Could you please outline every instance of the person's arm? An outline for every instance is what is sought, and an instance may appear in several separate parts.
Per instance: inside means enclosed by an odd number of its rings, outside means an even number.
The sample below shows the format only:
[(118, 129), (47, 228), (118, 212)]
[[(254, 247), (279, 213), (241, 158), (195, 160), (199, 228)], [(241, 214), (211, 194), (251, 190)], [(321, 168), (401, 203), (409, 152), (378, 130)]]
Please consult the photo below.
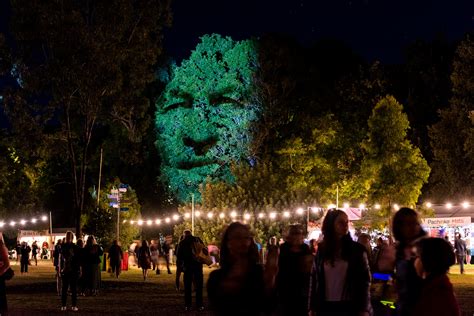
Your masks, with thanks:
[(359, 257), (360, 262), (355, 264), (358, 264), (358, 269), (356, 278), (361, 282), (356, 293), (358, 297), (356, 303), (356, 308), (359, 310), (357, 315), (364, 316), (369, 316), (372, 310), (370, 300), (370, 294), (371, 274), (367, 254), (364, 250), (360, 258)]
[(3, 266), (1, 267), (0, 268), (0, 275), (3, 275), (10, 267), (10, 263), (8, 253), (8, 249), (4, 246), (0, 248), (1, 256), (3, 262)]

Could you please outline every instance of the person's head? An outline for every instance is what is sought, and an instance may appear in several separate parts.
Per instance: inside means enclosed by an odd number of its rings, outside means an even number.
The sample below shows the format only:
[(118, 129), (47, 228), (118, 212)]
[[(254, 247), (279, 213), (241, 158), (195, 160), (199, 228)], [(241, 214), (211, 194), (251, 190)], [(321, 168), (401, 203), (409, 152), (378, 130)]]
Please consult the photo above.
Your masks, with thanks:
[(95, 244), (96, 244), (96, 242), (94, 236), (90, 235), (91, 236), (88, 236), (86, 243), (86, 245), (91, 246)]
[(183, 234), (184, 238), (191, 236), (192, 236), (192, 235), (191, 231), (186, 229), (186, 230), (183, 231)]
[(269, 242), (270, 245), (277, 245), (277, 238), (275, 236), (271, 236), (273, 237), (270, 237)]
[(238, 259), (245, 259), (252, 263), (258, 263), (258, 252), (256, 244), (253, 241), (253, 237), (249, 227), (246, 225), (239, 222), (232, 222), (224, 232), (221, 244), (221, 268), (227, 268)]
[(421, 277), (425, 278), (428, 276), (434, 276), (446, 274), (451, 266), (455, 263), (455, 255), (451, 244), (442, 238), (423, 238), (416, 244), (417, 256), (415, 262), (415, 267), (417, 274)]
[(57, 241), (57, 245), (60, 245), (62, 243), (62, 239), (58, 239)]
[(197, 200), (200, 200), (199, 185), (205, 182), (206, 178), (225, 180), (231, 179), (230, 167), (232, 162), (247, 161), (253, 162), (250, 149), (252, 124), (258, 120), (260, 109), (254, 95), (253, 75), (256, 70), (257, 61), (256, 50), (252, 41), (237, 41), (214, 34), (203, 36), (188, 60), (183, 60), (180, 66), (174, 68), (162, 96), (157, 102), (157, 113), (155, 121), (158, 137), (156, 144), (163, 156), (161, 168), (162, 180), (168, 184), (170, 190), (180, 202), (190, 201), (190, 193), (194, 193)]
[(378, 247), (382, 247), (384, 245), (384, 241), (383, 236), (382, 238), (381, 236), (377, 238), (376, 242), (376, 246)]
[(371, 242), (371, 237), (369, 234), (365, 233), (361, 233), (358, 237), (357, 242), (363, 245), (367, 250), (369, 252), (371, 251), (371, 247), (370, 240)]
[(72, 243), (74, 238), (74, 235), (72, 231), (67, 231), (65, 237), (65, 242), (68, 243)]
[(143, 240), (142, 243), (142, 247), (144, 248), (148, 248), (148, 244), (147, 240)]
[(349, 222), (347, 214), (343, 211), (338, 209), (333, 209), (328, 211), (324, 219), (322, 226), (322, 231), (324, 238), (325, 243), (329, 241), (334, 241), (338, 239), (341, 239), (349, 233)]
[(118, 241), (117, 240), (113, 240), (112, 244), (115, 246), (119, 245), (118, 244)]
[(84, 246), (84, 242), (82, 238), (80, 238), (76, 241), (76, 245), (81, 248)]
[(423, 234), (418, 214), (416, 211), (410, 208), (403, 207), (394, 215), (393, 220), (392, 227), (393, 235), (396, 240), (400, 242), (409, 242), (419, 237)]
[(295, 246), (300, 245), (304, 243), (304, 228), (299, 224), (294, 224), (289, 226), (288, 231), (286, 237), (286, 242), (288, 242), (291, 246)]
[(461, 240), (461, 234), (460, 233), (456, 233), (455, 235), (455, 239), (459, 240), (460, 238)]

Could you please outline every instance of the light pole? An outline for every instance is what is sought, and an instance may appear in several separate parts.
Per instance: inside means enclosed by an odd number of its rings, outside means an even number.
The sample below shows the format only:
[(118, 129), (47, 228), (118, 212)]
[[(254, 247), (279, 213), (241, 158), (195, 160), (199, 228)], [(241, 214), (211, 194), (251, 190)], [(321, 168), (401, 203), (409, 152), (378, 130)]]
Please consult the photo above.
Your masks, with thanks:
[(191, 213), (192, 221), (192, 234), (194, 237), (194, 221), (195, 217), (194, 200), (194, 193), (191, 193), (192, 201), (192, 215)]

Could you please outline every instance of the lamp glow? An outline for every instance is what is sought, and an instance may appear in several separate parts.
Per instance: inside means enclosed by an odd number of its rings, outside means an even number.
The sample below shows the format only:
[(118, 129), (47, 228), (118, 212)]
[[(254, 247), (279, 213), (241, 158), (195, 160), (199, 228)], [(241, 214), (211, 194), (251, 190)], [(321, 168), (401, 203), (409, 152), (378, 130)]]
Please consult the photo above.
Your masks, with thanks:
[(258, 216), (260, 218), (264, 218), (265, 217), (265, 213), (259, 213)]
[(195, 214), (196, 217), (200, 217), (201, 213), (200, 211), (196, 211)]
[(450, 209), (452, 208), (452, 203), (449, 203), (449, 201), (446, 205), (447, 208)]
[(45, 221), (49, 218), (48, 217), (44, 215), (44, 217), (43, 215), (41, 219), (43, 220), (41, 221)]
[(237, 214), (236, 211), (232, 211), (230, 214), (231, 217), (234, 218), (238, 215)]
[(173, 218), (173, 220), (177, 221), (179, 219), (179, 215), (178, 214), (174, 214), (172, 218)]
[(304, 212), (305, 211), (301, 208), (299, 208), (296, 210), (297, 214), (302, 215)]
[(393, 207), (397, 212), (400, 208), (398, 204), (394, 204)]
[(359, 208), (361, 209), (365, 209), (365, 207), (366, 209), (365, 204), (361, 203), (360, 205), (359, 203)]
[(152, 220), (148, 220), (147, 223), (148, 226), (151, 226), (152, 224)]
[(381, 208), (381, 205), (379, 204), (375, 204), (374, 206), (375, 210), (376, 208), (377, 210)]
[(286, 211), (283, 213), (283, 216), (287, 218), (290, 217), (290, 212)]
[(207, 216), (210, 220), (212, 218), (214, 214), (211, 212), (210, 211), (207, 215)]
[(165, 222), (168, 223), (172, 220), (168, 217), (166, 219), (165, 217)]
[(344, 209), (350, 208), (348, 207), (350, 206), (349, 203), (344, 203), (343, 205)]
[(32, 223), (36, 223), (37, 219), (35, 218), (34, 217), (31, 221)]
[(275, 219), (276, 217), (276, 213), (275, 212), (271, 212), (269, 216), (270, 216), (271, 219)]
[(469, 202), (465, 201), (462, 203), (462, 207), (465, 209), (467, 209), (469, 206)]
[(184, 216), (187, 220), (188, 219), (190, 218), (190, 214), (189, 213), (185, 213)]
[(329, 204), (328, 207), (328, 209), (335, 209), (336, 207), (336, 205), (334, 204)]
[(251, 214), (246, 213), (245, 215), (244, 213), (244, 218), (245, 220), (249, 220), (251, 216), (249, 215)]
[(223, 212), (219, 214), (219, 216), (221, 219), (225, 218), (225, 214)]
[(143, 220), (138, 220), (138, 225), (141, 226), (143, 225)]

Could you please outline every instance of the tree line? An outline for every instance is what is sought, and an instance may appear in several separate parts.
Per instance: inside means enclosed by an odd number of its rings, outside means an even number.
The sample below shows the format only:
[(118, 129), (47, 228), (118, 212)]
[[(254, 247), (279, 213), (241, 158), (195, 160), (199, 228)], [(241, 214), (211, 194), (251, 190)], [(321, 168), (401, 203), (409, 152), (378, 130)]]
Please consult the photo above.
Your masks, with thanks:
[[(452, 43), (441, 37), (430, 42), (418, 41), (405, 48), (405, 61), (399, 65), (387, 65), (377, 61), (368, 62), (337, 41), (321, 40), (310, 46), (303, 46), (291, 37), (270, 33), (257, 39), (258, 59), (253, 80), (262, 115), (253, 128), (251, 151), (255, 161), (244, 164), (230, 160), (234, 181), (206, 181), (201, 188), (203, 210), (234, 207), (255, 211), (335, 200), (336, 189), (347, 200), (379, 201), (389, 207), (390, 203), (417, 204), (421, 198), (460, 200), (471, 197), (473, 192), (473, 121), (473, 66), (474, 46), (469, 33), (460, 43)], [(165, 88), (163, 69), (171, 63), (163, 48), (163, 30), (171, 25), (172, 15), (169, 1), (98, 1), (38, 3), (34, 1), (11, 1), (12, 15), (10, 33), (0, 35), (0, 57), (2, 124), (0, 143), (0, 209), (4, 217), (36, 212), (40, 209), (63, 209), (57, 215), (60, 221), (73, 223), (78, 232), (83, 227), (96, 227), (87, 220), (97, 221), (97, 204), (93, 194), (98, 188), (101, 148), (103, 152), (102, 181), (108, 187), (118, 180), (130, 184), (137, 194), (137, 214), (154, 214), (158, 208), (167, 211), (179, 203), (161, 180), (160, 162), (164, 154), (156, 148), (155, 105)], [(107, 204), (100, 202), (99, 209), (109, 213)]]

